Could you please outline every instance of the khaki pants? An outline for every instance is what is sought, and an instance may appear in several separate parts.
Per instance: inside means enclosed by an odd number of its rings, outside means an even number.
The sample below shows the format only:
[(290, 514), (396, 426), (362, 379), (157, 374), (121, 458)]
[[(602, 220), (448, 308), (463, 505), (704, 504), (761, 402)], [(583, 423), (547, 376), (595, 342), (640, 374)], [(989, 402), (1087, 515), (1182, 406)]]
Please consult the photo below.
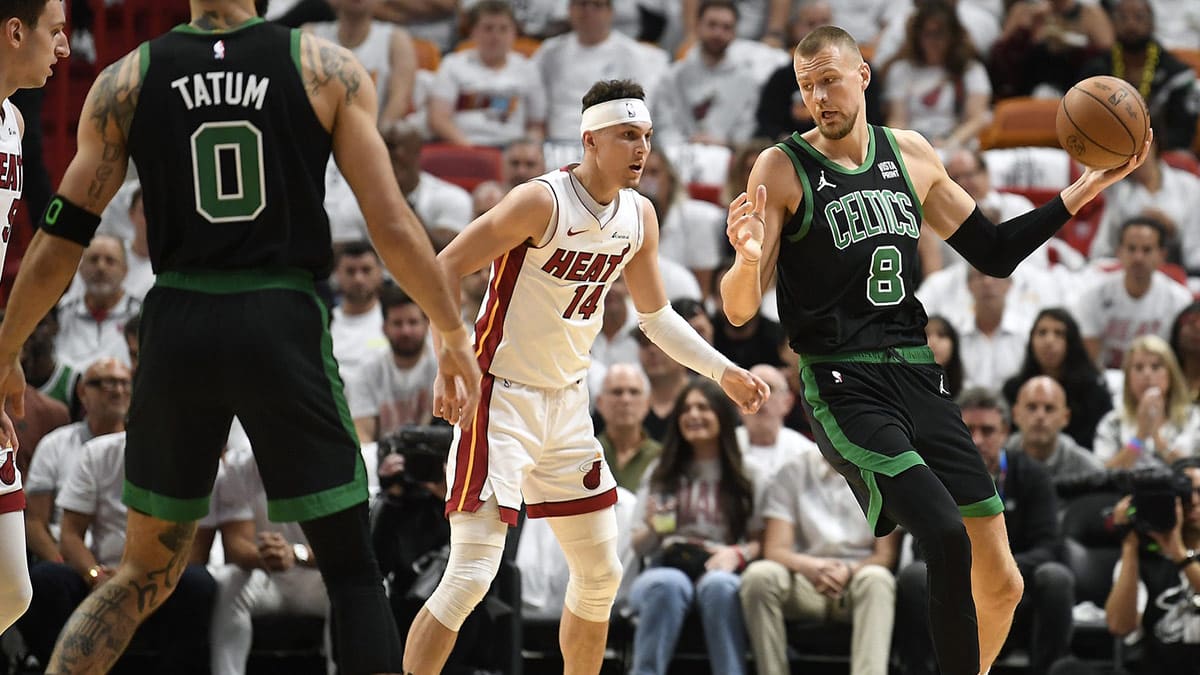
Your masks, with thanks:
[(801, 574), (791, 572), (781, 564), (764, 559), (751, 564), (743, 574), (740, 596), (746, 626), (759, 675), (789, 675), (785, 621), (801, 619), (852, 623), (851, 656), (851, 675), (887, 675), (895, 610), (895, 578), (889, 570), (876, 565), (868, 565), (857, 571), (842, 596), (836, 599), (823, 595)]

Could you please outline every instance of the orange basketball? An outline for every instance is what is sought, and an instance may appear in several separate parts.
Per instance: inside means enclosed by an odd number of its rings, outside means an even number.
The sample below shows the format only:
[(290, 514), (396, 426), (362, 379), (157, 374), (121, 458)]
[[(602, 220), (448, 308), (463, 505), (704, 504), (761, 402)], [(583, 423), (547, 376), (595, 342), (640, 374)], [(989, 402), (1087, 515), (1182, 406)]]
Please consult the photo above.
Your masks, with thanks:
[(1062, 99), (1056, 115), (1056, 132), (1061, 147), (1082, 164), (1097, 169), (1113, 168), (1126, 162), (1142, 148), (1149, 134), (1150, 124), (1147, 106), (1137, 90), (1125, 80), (1110, 76), (1095, 76), (1075, 84)]

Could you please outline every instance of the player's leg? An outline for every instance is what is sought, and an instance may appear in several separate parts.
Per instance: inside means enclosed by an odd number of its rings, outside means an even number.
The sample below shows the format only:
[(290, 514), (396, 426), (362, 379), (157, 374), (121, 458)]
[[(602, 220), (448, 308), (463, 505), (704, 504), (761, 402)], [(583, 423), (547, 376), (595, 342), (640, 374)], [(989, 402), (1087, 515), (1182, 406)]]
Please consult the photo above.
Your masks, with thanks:
[(987, 672), (1003, 647), (1012, 624), (1014, 611), (1023, 594), (1023, 582), (1009, 546), (1003, 513), (980, 517), (967, 517), (963, 518), (971, 543), (972, 556), (971, 579), (978, 620), (980, 655), (980, 672)]
[(32, 599), (32, 588), (27, 565), (24, 523), (24, 513), (20, 511), (0, 513), (0, 634), (9, 628), (28, 608)]
[(138, 626), (170, 596), (187, 564), (196, 526), (195, 522), (172, 522), (148, 515), (131, 508), (128, 513), (125, 551), (118, 571), (112, 578), (90, 594), (74, 612), (61, 633), (46, 671), (47, 675), (65, 675), (69, 673), (106, 673), (121, 655)]
[(450, 514), (451, 548), (447, 566), (440, 583), (420, 611), (410, 628), (404, 650), (404, 673), (412, 675), (435, 675), (440, 673), (454, 645), (459, 630), (468, 616), (485, 596), (499, 568), (503, 553), (508, 526), (501, 520), (495, 499), (490, 499), (475, 512), (459, 511)]
[(617, 550), (618, 529), (614, 507), (577, 515), (547, 518), (564, 553), (570, 572), (559, 635), (566, 675), (598, 673), (602, 665), (610, 614), (622, 575), (622, 569)]

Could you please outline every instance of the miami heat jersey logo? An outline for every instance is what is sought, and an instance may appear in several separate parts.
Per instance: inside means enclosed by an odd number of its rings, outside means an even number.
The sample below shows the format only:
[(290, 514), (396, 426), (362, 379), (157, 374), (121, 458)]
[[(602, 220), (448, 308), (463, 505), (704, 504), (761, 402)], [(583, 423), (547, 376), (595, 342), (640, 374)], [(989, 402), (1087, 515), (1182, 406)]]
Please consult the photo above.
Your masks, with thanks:
[(0, 487), (13, 487), (16, 483), (16, 479), (15, 452), (10, 448), (6, 448), (0, 451)]
[(580, 471), (584, 473), (582, 481), (583, 486), (589, 490), (593, 490), (599, 487), (601, 482), (601, 469), (602, 459), (597, 459), (580, 466)]

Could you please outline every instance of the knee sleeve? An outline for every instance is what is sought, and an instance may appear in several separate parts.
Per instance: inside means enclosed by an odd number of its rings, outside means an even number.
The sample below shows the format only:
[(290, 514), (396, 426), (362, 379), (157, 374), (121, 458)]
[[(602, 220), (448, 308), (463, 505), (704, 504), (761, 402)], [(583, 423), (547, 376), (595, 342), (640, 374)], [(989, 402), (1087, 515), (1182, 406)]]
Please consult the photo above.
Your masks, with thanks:
[(459, 631), (463, 623), (486, 594), (498, 570), (502, 557), (507, 527), (499, 518), (494, 500), (490, 501), (477, 512), (456, 512), (450, 515), (451, 533), (451, 548), (445, 572), (437, 587), (425, 604), (430, 613), (443, 625), (453, 631)]
[(622, 569), (617, 550), (617, 528), (615, 511), (612, 507), (599, 511), (580, 515), (550, 518), (548, 522), (553, 530), (565, 555), (570, 573), (564, 604), (574, 615), (586, 621), (607, 622), (622, 578)]
[(0, 556), (0, 633), (2, 633), (27, 610), (31, 602), (33, 593), (26, 561), (23, 512), (0, 513)]

